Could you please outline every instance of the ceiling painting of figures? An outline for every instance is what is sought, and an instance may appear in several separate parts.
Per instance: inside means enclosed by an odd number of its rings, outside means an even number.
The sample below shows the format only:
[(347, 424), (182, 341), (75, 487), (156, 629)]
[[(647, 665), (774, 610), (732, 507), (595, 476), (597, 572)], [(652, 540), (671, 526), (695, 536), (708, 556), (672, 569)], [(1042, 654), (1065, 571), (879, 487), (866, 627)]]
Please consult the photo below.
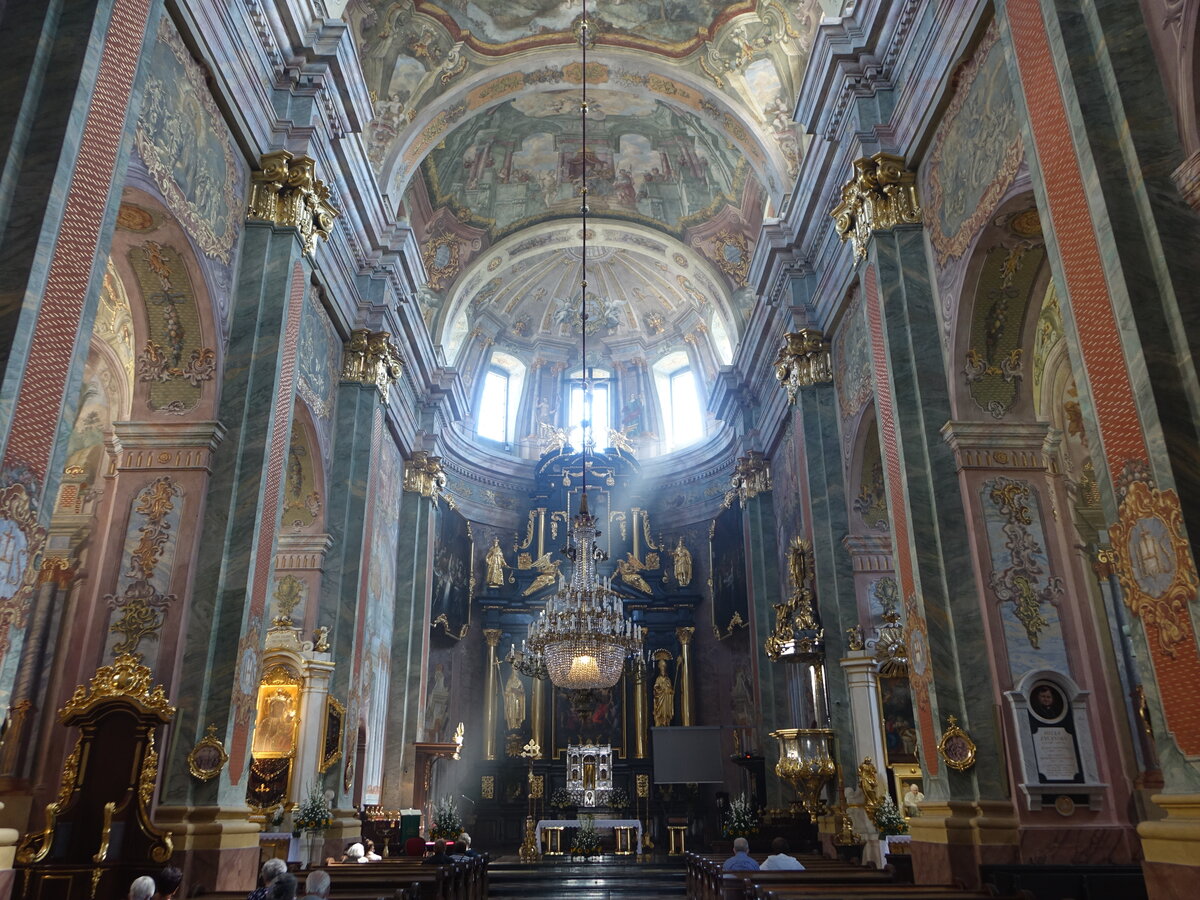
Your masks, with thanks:
[(493, 242), (521, 228), (546, 220), (579, 215), (579, 186), (586, 166), (590, 186), (589, 201), (592, 213), (645, 223), (679, 236), (685, 227), (709, 219), (727, 204), (738, 208), (749, 169), (743, 156), (718, 131), (698, 117), (680, 113), (655, 99), (610, 91), (595, 98), (589, 118), (586, 157), (582, 148), (577, 92), (535, 93), (505, 102), (454, 131), (426, 159), (421, 169), (433, 208), (447, 206), (461, 222), (487, 229)]

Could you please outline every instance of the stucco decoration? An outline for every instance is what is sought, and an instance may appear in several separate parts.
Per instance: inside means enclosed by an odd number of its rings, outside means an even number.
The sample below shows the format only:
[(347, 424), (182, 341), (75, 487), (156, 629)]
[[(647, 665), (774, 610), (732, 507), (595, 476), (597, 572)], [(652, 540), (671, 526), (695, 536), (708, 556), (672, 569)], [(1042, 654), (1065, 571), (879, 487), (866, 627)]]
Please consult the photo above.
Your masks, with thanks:
[(314, 470), (320, 463), (320, 456), (310, 445), (308, 433), (301, 422), (294, 419), (284, 479), (282, 525), (287, 530), (304, 531), (322, 523), (323, 501)]
[(923, 188), (926, 224), (940, 266), (962, 255), (1014, 180), (1024, 154), (1009, 73), (997, 42), (1000, 31), (993, 21), (973, 58), (958, 73), (953, 97), (934, 138)]
[(1022, 480), (997, 477), (982, 484), (981, 498), (992, 567), (988, 577), (988, 587), (1001, 605), (1000, 616), (1004, 628), (1006, 652), (1013, 677), (1040, 665), (1065, 669), (1068, 665), (1056, 602), (1063, 594), (1063, 579), (1052, 574), (1046, 551), (1039, 497), (1034, 485)]
[(305, 300), (297, 358), (297, 393), (317, 419), (326, 424), (332, 415), (334, 386), (341, 368), (342, 343), (314, 290), (309, 292)]
[(166, 204), (203, 253), (228, 265), (238, 230), (245, 179), (244, 168), (238, 164), (227, 127), (207, 87), (202, 69), (194, 62), (168, 16), (163, 16), (145, 78), (144, 98), (135, 136), (137, 150), (159, 189)]
[(136, 369), (138, 380), (149, 383), (149, 404), (152, 409), (172, 415), (182, 415), (196, 406), (202, 394), (202, 384), (214, 380), (216, 364), (215, 350), (204, 345), (199, 316), (190, 274), (179, 251), (172, 247), (152, 240), (130, 249), (128, 259), (138, 282), (147, 318), (147, 340), (137, 356)]

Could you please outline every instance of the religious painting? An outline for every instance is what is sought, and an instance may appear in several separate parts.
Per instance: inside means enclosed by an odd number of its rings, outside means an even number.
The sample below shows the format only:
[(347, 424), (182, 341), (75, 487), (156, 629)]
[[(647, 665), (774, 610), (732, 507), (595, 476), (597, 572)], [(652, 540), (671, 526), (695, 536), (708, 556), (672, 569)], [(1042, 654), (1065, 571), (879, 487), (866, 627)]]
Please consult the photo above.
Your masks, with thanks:
[(910, 684), (906, 677), (879, 678), (885, 748), (888, 765), (917, 762), (918, 735), (915, 727)]
[(623, 675), (621, 680), (612, 688), (593, 691), (593, 702), (586, 708), (573, 708), (570, 693), (555, 688), (553, 692), (553, 734), (552, 741), (555, 757), (564, 752), (569, 744), (610, 744), (619, 756), (625, 757), (626, 710), (625, 705), (625, 679)]
[(432, 579), (431, 626), (435, 629), (440, 628), (444, 634), (457, 640), (465, 637), (470, 623), (471, 601), (474, 590), (473, 556), (473, 536), (470, 522), (457, 510), (443, 504), (437, 510)]
[(295, 749), (299, 704), (299, 684), (261, 684), (258, 691), (257, 713), (252, 750), (253, 757), (261, 759), (287, 757), (292, 755)]
[(330, 419), (333, 407), (333, 393), (341, 368), (342, 344), (314, 289), (305, 296), (297, 356), (297, 373), (296, 390), (316, 418), (324, 423)]
[(906, 819), (921, 815), (920, 805), (925, 799), (923, 774), (919, 766), (906, 764), (895, 766), (891, 769), (897, 808)]
[(239, 228), (244, 180), (244, 168), (239, 165), (227, 127), (207, 87), (205, 71), (194, 61), (168, 16), (162, 16), (156, 43), (147, 66), (141, 112), (135, 134), (136, 147), (168, 206), (204, 253), (228, 265)]
[(739, 627), (745, 627), (748, 621), (748, 584), (741, 509), (732, 505), (720, 513), (710, 524), (710, 587), (712, 594), (712, 626), (715, 637), (719, 640), (729, 636)]
[(1062, 721), (1070, 707), (1060, 688), (1051, 681), (1041, 681), (1034, 684), (1030, 693), (1030, 699), (1029, 710), (1032, 717), (1043, 724), (1054, 724)]

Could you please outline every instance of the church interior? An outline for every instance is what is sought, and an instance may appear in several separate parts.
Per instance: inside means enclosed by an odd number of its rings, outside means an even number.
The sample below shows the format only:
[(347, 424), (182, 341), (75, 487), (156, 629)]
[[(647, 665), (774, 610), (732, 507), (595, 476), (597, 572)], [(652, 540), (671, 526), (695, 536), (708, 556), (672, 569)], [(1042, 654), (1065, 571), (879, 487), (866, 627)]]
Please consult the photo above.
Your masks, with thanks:
[[(1200, 2), (1177, 0), (13, 0), (0, 6), (0, 242), (0, 895), (55, 900), (125, 897), (133, 877), (176, 865), (186, 895), (243, 896), (270, 855), (304, 868), (369, 837), (390, 867), (411, 840), (469, 834), (493, 867), (511, 858), (552, 884), (556, 863), (592, 858), (690, 872), (744, 836), (760, 860), (777, 836), (805, 854), (967, 890), (1052, 870), (1093, 886), (1086, 897), (1185, 897), (1200, 874), (1200, 615), (1195, 534), (1200, 528)], [(437, 891), (444, 899), (486, 896), (486, 881)]]

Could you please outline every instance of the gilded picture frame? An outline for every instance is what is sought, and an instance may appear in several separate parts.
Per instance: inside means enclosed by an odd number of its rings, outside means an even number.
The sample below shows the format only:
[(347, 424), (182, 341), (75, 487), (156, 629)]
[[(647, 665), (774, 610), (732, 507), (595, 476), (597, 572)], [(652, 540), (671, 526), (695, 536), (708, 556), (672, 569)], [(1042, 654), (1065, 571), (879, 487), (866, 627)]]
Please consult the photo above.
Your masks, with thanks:
[(937, 747), (939, 754), (950, 768), (960, 771), (965, 771), (969, 769), (975, 764), (977, 753), (977, 746), (967, 733), (957, 725), (957, 719), (953, 716), (948, 716), (948, 726), (943, 733)]
[(322, 741), (322, 757), (318, 771), (323, 774), (342, 759), (342, 747), (345, 712), (345, 706), (334, 697), (326, 697), (326, 711)]
[(299, 684), (281, 683), (261, 683), (258, 690), (257, 714), (251, 754), (257, 759), (273, 759), (293, 756), (295, 752), (297, 730), (299, 722)]
[(206, 782), (218, 776), (227, 763), (229, 758), (222, 742), (216, 736), (216, 724), (207, 725), (205, 737), (198, 741), (188, 754), (187, 759), (190, 774), (198, 780)]

